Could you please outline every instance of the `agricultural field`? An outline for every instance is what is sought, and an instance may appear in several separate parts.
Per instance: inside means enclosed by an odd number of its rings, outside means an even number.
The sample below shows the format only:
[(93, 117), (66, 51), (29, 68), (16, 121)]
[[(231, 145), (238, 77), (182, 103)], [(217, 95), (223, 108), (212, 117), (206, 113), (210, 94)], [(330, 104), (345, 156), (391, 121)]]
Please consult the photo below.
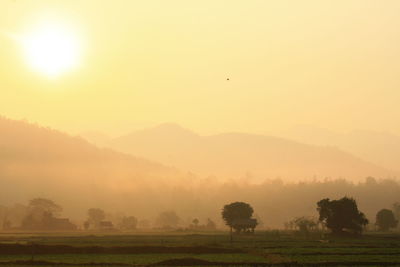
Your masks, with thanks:
[(0, 235), (0, 266), (158, 266), (400, 266), (400, 234), (368, 233), (359, 238), (334, 238), (316, 233), (304, 236), (294, 232), (276, 231), (260, 231), (252, 235), (246, 235), (234, 236), (232, 243), (227, 232), (194, 233), (180, 232), (158, 233), (93, 233), (89, 235), (76, 233), (65, 234), (61, 233), (34, 233), (30, 234), (22, 233), (4, 233)]

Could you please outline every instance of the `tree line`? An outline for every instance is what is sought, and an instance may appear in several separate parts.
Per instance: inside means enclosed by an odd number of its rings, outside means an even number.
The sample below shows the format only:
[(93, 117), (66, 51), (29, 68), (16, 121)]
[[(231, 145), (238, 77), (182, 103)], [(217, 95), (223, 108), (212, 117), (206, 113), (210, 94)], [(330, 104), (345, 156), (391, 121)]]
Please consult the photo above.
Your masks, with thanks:
[[(182, 224), (182, 219), (173, 211), (166, 211), (159, 213), (152, 226), (149, 220), (139, 220), (133, 215), (122, 215), (116, 216), (111, 220), (107, 215), (105, 211), (99, 208), (91, 208), (87, 210), (87, 218), (81, 227), (73, 223), (67, 218), (61, 218), (62, 207), (50, 199), (36, 198), (29, 201), (27, 206), (20, 205), (17, 209), (0, 210), (0, 216), (3, 230), (17, 229), (24, 230), (75, 230), (79, 229), (86, 230), (113, 230), (132, 231), (138, 228), (168, 230), (177, 230)], [(305, 233), (318, 229), (323, 230), (327, 229), (336, 235), (350, 234), (359, 236), (369, 223), (364, 213), (359, 210), (356, 200), (350, 197), (344, 197), (335, 201), (328, 198), (320, 199), (316, 204), (317, 218), (306, 216), (297, 217), (284, 224), (286, 230), (298, 230)], [(241, 202), (233, 202), (223, 206), (221, 217), (224, 222), (230, 229), (231, 233), (244, 234), (252, 234), (261, 222), (254, 214), (254, 209), (249, 203)], [(387, 231), (393, 228), (397, 227), (400, 213), (400, 203), (394, 203), (392, 209), (385, 208), (378, 211), (375, 217), (375, 226), (381, 231)], [(194, 218), (185, 229), (195, 231), (209, 231), (217, 229), (217, 224), (208, 217), (202, 224), (198, 218)], [(18, 222), (14, 219), (18, 214), (20, 218)]]
[[(153, 223), (146, 219), (139, 219), (132, 215), (117, 214), (111, 215), (107, 213), (102, 208), (89, 208), (86, 214), (87, 218), (82, 224), (74, 223), (67, 218), (60, 217), (63, 208), (52, 200), (44, 198), (36, 198), (29, 201), (28, 205), (16, 205), (12, 208), (0, 207), (0, 229), (5, 230), (45, 231), (70, 231), (79, 229), (89, 231), (113, 231), (117, 230), (126, 231), (133, 231), (139, 228), (145, 229), (172, 230), (176, 229), (182, 224), (182, 219), (177, 215), (175, 211), (168, 211), (160, 212)], [(216, 230), (216, 223), (208, 217), (202, 224), (199, 219), (194, 218), (187, 227), (188, 230), (205, 231)]]
[[(357, 236), (361, 234), (369, 222), (364, 213), (359, 210), (355, 199), (348, 197), (344, 197), (337, 200), (331, 200), (327, 198), (320, 200), (316, 204), (319, 216), (317, 221), (310, 218), (304, 217), (295, 218), (291, 223), (302, 232), (307, 232), (316, 229), (319, 224), (322, 229), (326, 228), (330, 230), (333, 235), (350, 235)], [(231, 234), (234, 230), (237, 234), (243, 233), (253, 233), (258, 223), (256, 218), (252, 218), (254, 211), (250, 204), (242, 202), (234, 202), (224, 206), (222, 212), (222, 217), (226, 225), (230, 226)], [(382, 231), (387, 231), (391, 228), (397, 227), (398, 222), (393, 211), (388, 209), (381, 209), (376, 215), (375, 225)], [(396, 211), (400, 211), (400, 204), (396, 202), (393, 206)]]

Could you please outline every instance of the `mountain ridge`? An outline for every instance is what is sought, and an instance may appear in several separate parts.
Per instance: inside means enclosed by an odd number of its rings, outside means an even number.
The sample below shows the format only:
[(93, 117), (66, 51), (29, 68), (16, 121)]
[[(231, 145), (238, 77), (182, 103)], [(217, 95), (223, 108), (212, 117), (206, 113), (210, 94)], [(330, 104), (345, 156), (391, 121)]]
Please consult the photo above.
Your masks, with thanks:
[[(58, 200), (62, 203), (69, 203), (72, 211), (85, 211), (85, 208), (96, 206), (112, 207), (112, 203), (128, 194), (144, 195), (143, 188), (155, 185), (161, 186), (179, 181), (185, 176), (178, 169), (161, 164), (155, 161), (149, 160), (113, 150), (109, 148), (99, 148), (80, 137), (74, 137), (56, 130), (23, 121), (11, 120), (0, 116), (0, 187), (3, 191), (0, 195), (0, 203), (19, 202), (25, 202), (32, 198), (40, 196)], [(144, 203), (131, 203), (131, 207), (143, 205)]]
[(396, 172), (379, 166), (334, 146), (312, 145), (281, 137), (235, 132), (230, 132), (211, 135), (200, 135), (176, 124), (168, 123), (137, 131), (109, 140), (107, 146), (117, 150), (151, 159), (205, 176), (215, 176), (221, 178), (236, 178), (250, 173), (259, 179), (282, 177), (283, 179), (292, 180), (318, 178), (346, 178), (352, 180), (360, 180), (368, 176), (387, 177), (397, 176)]
[(349, 132), (339, 133), (327, 129), (304, 125), (300, 125), (287, 130), (281, 134), (285, 137), (309, 144), (318, 145), (322, 144), (340, 147), (343, 150), (356, 155), (365, 160), (371, 161), (380, 166), (398, 171), (400, 164), (400, 136), (393, 134), (384, 132), (363, 130), (354, 130)]

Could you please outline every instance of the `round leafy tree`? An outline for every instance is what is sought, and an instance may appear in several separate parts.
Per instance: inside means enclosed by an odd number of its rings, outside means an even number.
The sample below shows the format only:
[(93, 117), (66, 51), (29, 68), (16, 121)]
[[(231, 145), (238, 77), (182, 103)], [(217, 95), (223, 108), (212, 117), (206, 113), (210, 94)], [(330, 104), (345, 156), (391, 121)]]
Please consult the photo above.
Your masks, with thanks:
[(249, 204), (242, 202), (235, 202), (224, 206), (222, 213), (222, 217), (225, 222), (231, 229), (235, 229), (236, 232), (247, 231), (250, 229), (253, 231), (257, 224), (256, 219), (251, 218), (253, 214), (254, 210)]
[(29, 206), (30, 209), (35, 211), (36, 212), (40, 212), (49, 214), (51, 216), (56, 216), (62, 211), (62, 207), (57, 204), (51, 200), (50, 199), (40, 198), (36, 198), (31, 200), (30, 199)]
[(92, 223), (97, 225), (98, 224), (103, 220), (104, 220), (106, 216), (105, 217), (105, 213), (102, 209), (96, 208), (90, 208), (87, 213), (89, 218), (89, 221)]
[(364, 214), (358, 210), (357, 203), (353, 198), (343, 197), (342, 199), (336, 200), (330, 200), (329, 198), (320, 200), (317, 204), (317, 209), (319, 213), (319, 220), (325, 224), (334, 234), (342, 234), (348, 232), (355, 234), (361, 234), (363, 228), (368, 222)]
[(397, 226), (398, 222), (395, 218), (393, 211), (392, 211), (388, 209), (381, 209), (376, 215), (376, 224), (382, 232), (383, 231), (387, 231), (391, 228), (395, 228)]
[(181, 220), (177, 214), (176, 215), (175, 211), (166, 211), (159, 214), (156, 220), (156, 225), (157, 225), (162, 228), (168, 229), (169, 228), (177, 228)]

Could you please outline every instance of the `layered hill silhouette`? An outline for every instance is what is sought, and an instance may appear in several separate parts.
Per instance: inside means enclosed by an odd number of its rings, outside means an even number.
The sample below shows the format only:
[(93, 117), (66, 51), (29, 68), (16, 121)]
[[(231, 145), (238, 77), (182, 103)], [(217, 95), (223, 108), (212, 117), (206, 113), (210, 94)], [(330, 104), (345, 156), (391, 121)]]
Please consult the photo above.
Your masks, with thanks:
[(292, 128), (281, 134), (287, 137), (304, 143), (318, 145), (322, 145), (322, 144), (340, 147), (342, 149), (358, 156), (363, 159), (370, 161), (386, 168), (398, 171), (400, 170), (400, 136), (388, 133), (382, 132), (361, 130), (357, 130), (345, 133), (339, 133), (322, 128), (305, 125), (301, 125)]
[[(266, 183), (255, 185), (239, 181), (224, 183), (217, 182), (226, 178), (240, 178), (246, 175), (262, 179), (280, 177), (289, 181), (318, 177), (344, 177), (350, 179), (363, 179), (367, 176), (384, 177), (392, 173), (335, 148), (307, 145), (285, 139), (266, 136), (232, 133), (209, 136), (201, 136), (174, 124), (167, 124), (133, 133), (129, 135), (109, 141), (109, 145), (137, 156), (97, 147), (78, 137), (74, 137), (55, 130), (25, 122), (0, 118), (0, 205), (8, 206), (18, 203), (25, 203), (35, 197), (46, 197), (54, 200), (64, 208), (63, 215), (81, 221), (85, 220), (87, 208), (98, 207), (110, 212), (124, 212), (143, 218), (155, 218), (158, 212), (174, 209), (184, 218), (213, 218), (218, 222), (221, 208), (224, 204), (239, 200), (251, 202), (262, 217), (266, 216), (268, 225), (279, 225), (296, 215), (315, 214), (315, 201), (325, 197), (339, 197), (346, 193), (362, 199), (361, 204), (382, 200), (379, 207), (390, 205), (398, 194), (398, 185), (389, 182), (381, 183), (385, 187), (379, 191), (374, 182), (371, 191), (365, 190), (364, 185), (357, 186), (341, 181), (318, 183), (283, 185), (272, 180)], [(192, 171), (200, 176), (213, 174), (217, 177), (197, 179), (163, 163)], [(353, 189), (359, 187), (361, 193), (357, 194)], [(369, 191), (375, 197), (369, 197)], [(379, 197), (373, 194), (379, 192)], [(369, 213), (375, 214), (375, 209)], [(368, 197), (363, 196), (366, 191)]]
[(101, 149), (79, 137), (73, 137), (58, 131), (22, 121), (17, 121), (0, 117), (0, 203), (6, 203), (18, 201), (23, 202), (33, 197), (42, 196), (56, 199), (61, 202), (73, 202), (78, 206), (103, 206), (108, 206), (112, 204), (107, 196), (115, 196), (116, 191), (119, 195), (126, 193), (132, 193), (136, 190), (142, 190), (147, 183), (168, 183), (181, 176), (177, 170), (151, 161), (108, 149)]
[(394, 177), (396, 173), (363, 160), (351, 154), (334, 147), (326, 146), (309, 145), (277, 137), (239, 133), (228, 133), (206, 136), (201, 136), (176, 124), (163, 124), (155, 127), (137, 131), (108, 141), (107, 145), (117, 150), (154, 160), (205, 176), (211, 175), (220, 178), (231, 178), (252, 177), (256, 179), (275, 178), (279, 177), (284, 180), (291, 181), (300, 179), (305, 180), (327, 178), (345, 178), (351, 180), (360, 180), (368, 176), (383, 177)]

